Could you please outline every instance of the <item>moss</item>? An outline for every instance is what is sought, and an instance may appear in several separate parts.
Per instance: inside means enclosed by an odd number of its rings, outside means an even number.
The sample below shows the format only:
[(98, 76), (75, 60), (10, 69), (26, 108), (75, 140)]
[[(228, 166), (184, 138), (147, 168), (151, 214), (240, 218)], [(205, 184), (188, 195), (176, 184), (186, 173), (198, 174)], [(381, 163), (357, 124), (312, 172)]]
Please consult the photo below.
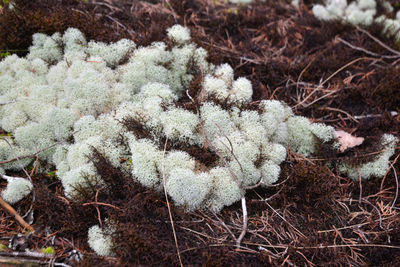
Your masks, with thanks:
[(38, 32), (52, 35), (55, 32), (64, 32), (67, 28), (72, 27), (78, 28), (90, 39), (109, 42), (119, 40), (127, 35), (123, 33), (117, 32), (101, 23), (92, 13), (82, 11), (79, 9), (84, 9), (83, 4), (79, 1), (70, 0), (66, 1), (35, 0), (31, 1), (27, 0), (15, 0), (15, 9), (3, 8), (0, 18), (0, 52), (7, 52), (16, 53), (21, 56), (27, 54), (27, 48), (32, 44), (32, 35)]
[[(360, 89), (365, 100), (368, 104), (374, 107), (378, 107), (380, 111), (400, 111), (399, 102), (400, 104), (400, 96), (399, 91), (400, 85), (400, 81), (398, 78), (400, 74), (400, 67), (388, 67), (383, 69), (379, 69), (363, 82)], [(374, 88), (371, 90), (369, 90), (370, 87)]]
[(54, 232), (60, 231), (61, 236), (74, 236), (75, 240), (81, 238), (85, 240), (87, 237), (87, 231), (88, 225), (92, 225), (98, 222), (96, 218), (97, 215), (96, 210), (91, 207), (67, 201), (63, 197), (59, 197), (60, 192), (61, 184), (59, 180), (50, 183), (45, 177), (41, 177), (39, 176), (34, 186), (36, 199), (33, 203), (33, 208), (37, 211), (35, 218), (35, 224), (38, 229), (43, 229), (46, 227), (50, 229)]

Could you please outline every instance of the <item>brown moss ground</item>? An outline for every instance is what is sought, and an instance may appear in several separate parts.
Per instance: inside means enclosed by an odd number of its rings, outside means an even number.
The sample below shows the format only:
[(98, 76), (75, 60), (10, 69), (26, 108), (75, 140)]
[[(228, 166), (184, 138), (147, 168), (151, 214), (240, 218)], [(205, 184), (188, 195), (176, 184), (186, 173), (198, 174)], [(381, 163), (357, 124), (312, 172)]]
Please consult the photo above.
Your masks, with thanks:
[[(191, 266), (275, 266), (279, 264), (328, 266), (345, 265), (398, 266), (400, 262), (400, 230), (399, 201), (395, 202), (399, 162), (396, 157), (385, 178), (359, 182), (337, 175), (335, 165), (344, 159), (362, 161), (368, 154), (379, 149), (373, 145), (383, 132), (399, 135), (400, 116), (389, 115), (390, 110), (400, 112), (399, 73), (398, 57), (391, 58), (385, 57), (395, 55), (362, 31), (336, 22), (328, 23), (317, 21), (310, 12), (312, 4), (320, 1), (305, 1), (299, 10), (284, 3), (270, 0), (240, 7), (206, 0), (184, 1), (170, 0), (169, 7), (160, 1), (91, 1), (87, 3), (72, 1), (31, 1), (17, 0), (19, 7), (18, 12), (3, 10), (0, 19), (0, 49), (25, 53), (31, 42), (31, 35), (35, 32), (53, 33), (71, 27), (80, 28), (90, 40), (114, 41), (126, 36), (140, 45), (148, 45), (151, 41), (165, 40), (165, 29), (176, 23), (184, 24), (191, 29), (193, 40), (210, 52), (209, 60), (216, 64), (227, 62), (234, 67), (236, 76), (244, 76), (250, 79), (254, 87), (254, 102), (263, 99), (280, 99), (292, 106), (296, 114), (307, 116), (316, 121), (326, 123), (367, 138), (363, 146), (338, 155), (321, 146), (319, 157), (307, 159), (291, 152), (282, 167), (281, 184), (273, 188), (250, 190), (247, 195), (249, 215), (248, 231), (240, 248), (235, 248), (232, 233), (237, 237), (241, 230), (241, 212), (239, 203), (227, 208), (219, 215), (203, 212), (188, 213), (173, 207), (172, 213), (183, 264)], [(37, 175), (33, 175), (36, 199), (33, 203), (36, 232), (28, 238), (26, 245), (32, 250), (51, 245), (56, 248), (57, 262), (86, 266), (100, 265), (121, 266), (178, 266), (178, 260), (167, 207), (163, 195), (148, 190), (133, 182), (126, 174), (114, 168), (98, 153), (94, 160), (107, 185), (108, 195), (96, 184), (90, 189), (99, 194), (97, 199), (85, 199), (84, 203), (99, 202), (107, 205), (84, 205), (65, 200), (60, 181)], [(115, 236), (115, 257), (102, 258), (95, 255), (86, 244), (87, 228), (106, 218), (111, 218), (119, 225)], [(4, 211), (0, 209), (0, 232), (2, 237), (10, 237), (23, 230)], [(374, 26), (366, 30), (390, 48), (397, 49), (393, 40), (381, 36), (379, 27)], [(27, 198), (14, 206), (21, 215), (30, 208), (33, 199)], [(74, 264), (70, 254), (75, 249), (84, 253), (84, 260)], [(202, 81), (200, 76), (189, 89), (194, 96)], [(195, 110), (194, 106), (185, 98), (179, 104)], [(212, 154), (202, 160), (212, 165)], [(190, 151), (195, 156), (205, 156), (199, 151)], [(325, 160), (329, 158), (334, 161), (329, 165)], [(81, 190), (83, 197), (91, 194)], [(6, 244), (7, 240), (2, 238), (1, 243)]]

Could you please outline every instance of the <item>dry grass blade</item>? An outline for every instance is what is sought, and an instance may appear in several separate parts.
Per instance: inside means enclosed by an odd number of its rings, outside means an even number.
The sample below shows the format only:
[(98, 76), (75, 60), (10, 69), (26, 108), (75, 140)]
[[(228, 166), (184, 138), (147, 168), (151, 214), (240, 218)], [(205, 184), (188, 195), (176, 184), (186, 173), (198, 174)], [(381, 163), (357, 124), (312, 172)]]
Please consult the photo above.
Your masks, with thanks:
[(305, 104), (308, 99), (321, 88), (326, 83), (339, 73), (350, 66), (360, 61), (366, 60), (370, 60), (375, 61), (378, 59), (374, 58), (366, 57), (362, 57), (351, 61), (343, 66), (337, 70), (332, 74), (325, 80), (322, 82), (309, 94), (299, 103), (292, 108), (296, 108), (300, 106), (305, 107), (306, 107), (310, 106), (324, 98), (336, 92), (338, 90), (335, 90), (311, 102), (312, 103)]
[(174, 221), (172, 216), (170, 204), (168, 197), (166, 184), (165, 169), (165, 154), (167, 149), (168, 139), (169, 138), (166, 138), (164, 146), (163, 154), (162, 159), (162, 174), (164, 193), (167, 204), (169, 214), (171, 225), (173, 232), (175, 244), (179, 261), (181, 267), (183, 267), (182, 261), (177, 238)]
[(289, 222), (281, 215), (266, 201), (264, 203), (276, 214), (291, 227), (299, 234), (304, 238), (306, 238), (306, 236), (299, 230)]
[(400, 52), (391, 48), (387, 45), (385, 44), (377, 38), (375, 37), (367, 31), (363, 29), (358, 26), (356, 26), (357, 30), (365, 34), (370, 38), (380, 45), (381, 46), (387, 50), (394, 54), (398, 57), (400, 57)]
[(392, 169), (394, 174), (396, 183), (395, 196), (391, 205), (391, 207), (392, 209), (395, 205), (397, 201), (399, 190), (399, 183), (397, 174), (396, 170), (393, 165), (393, 164), (392, 162), (391, 167)]

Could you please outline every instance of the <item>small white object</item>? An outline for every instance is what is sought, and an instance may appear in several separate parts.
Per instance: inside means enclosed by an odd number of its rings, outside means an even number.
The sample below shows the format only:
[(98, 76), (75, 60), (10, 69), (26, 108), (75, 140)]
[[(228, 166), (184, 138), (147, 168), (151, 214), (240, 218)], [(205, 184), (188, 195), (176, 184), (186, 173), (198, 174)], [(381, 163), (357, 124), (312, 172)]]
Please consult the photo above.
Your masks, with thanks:
[(182, 44), (187, 42), (190, 41), (191, 37), (190, 36), (190, 30), (187, 28), (177, 24), (167, 30), (168, 33), (168, 37), (172, 40), (178, 43), (178, 44)]
[(14, 204), (21, 200), (25, 197), (30, 194), (33, 188), (33, 186), (30, 181), (26, 179), (18, 177), (12, 177), (4, 175), (1, 175), (4, 180), (5, 178), (8, 182), (6, 189), (4, 189), (1, 193), (1, 197), (7, 202), (11, 204)]
[(97, 225), (95, 225), (88, 229), (88, 243), (91, 248), (100, 256), (112, 256), (113, 254), (111, 248), (112, 250), (112, 242), (111, 237), (112, 229), (110, 228), (102, 229)]

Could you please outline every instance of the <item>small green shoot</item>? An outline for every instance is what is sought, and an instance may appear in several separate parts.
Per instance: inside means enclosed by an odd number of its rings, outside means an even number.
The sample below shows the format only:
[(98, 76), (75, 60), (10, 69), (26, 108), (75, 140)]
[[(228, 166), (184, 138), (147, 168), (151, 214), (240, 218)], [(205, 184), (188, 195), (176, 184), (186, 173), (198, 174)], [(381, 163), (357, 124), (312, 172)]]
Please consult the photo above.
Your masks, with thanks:
[(5, 58), (11, 55), (12, 54), (8, 51), (0, 53), (0, 57), (3, 58)]
[(51, 181), (55, 178), (57, 177), (56, 172), (56, 170), (52, 171), (51, 171), (47, 173), (46, 174), (46, 178), (47, 176), (50, 180)]
[(10, 3), (10, 0), (3, 0), (1, 1), (0, 2), (0, 6), (2, 6), (6, 5)]
[(53, 247), (45, 247), (47, 248), (42, 248), (41, 251), (42, 253), (47, 254), (54, 254), (55, 251)]
[(231, 14), (232, 13), (236, 15), (238, 14), (238, 10), (237, 9), (233, 9), (229, 8), (227, 11), (227, 13)]

